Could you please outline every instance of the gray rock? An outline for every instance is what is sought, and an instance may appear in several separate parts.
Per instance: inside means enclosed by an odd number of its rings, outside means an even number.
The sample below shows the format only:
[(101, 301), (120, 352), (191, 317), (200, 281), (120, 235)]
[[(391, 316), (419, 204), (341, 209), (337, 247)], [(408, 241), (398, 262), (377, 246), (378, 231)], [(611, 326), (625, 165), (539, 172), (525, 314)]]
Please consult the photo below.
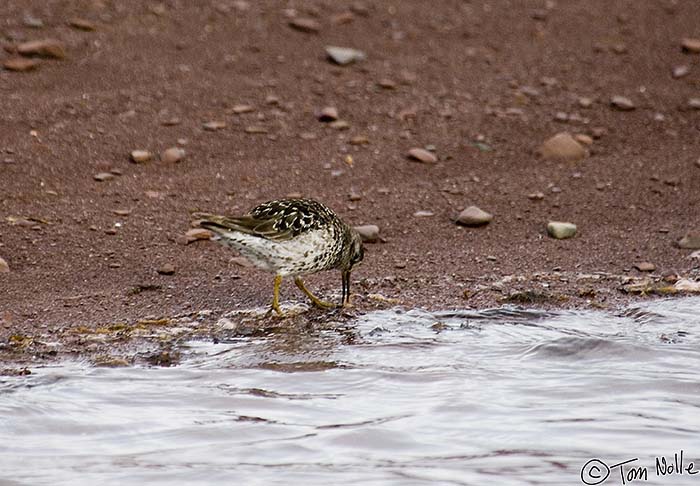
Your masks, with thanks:
[(568, 222), (564, 222), (550, 221), (547, 225), (547, 231), (550, 236), (556, 239), (566, 239), (575, 236), (577, 229), (576, 225)]
[(621, 111), (630, 111), (635, 109), (636, 107), (633, 101), (627, 97), (619, 96), (613, 96), (610, 101), (611, 106)]
[(347, 65), (358, 61), (366, 60), (366, 54), (362, 51), (351, 48), (331, 46), (327, 46), (325, 49), (327, 55), (330, 60), (339, 65)]
[(465, 226), (481, 226), (490, 223), (493, 219), (493, 215), (475, 206), (469, 206), (461, 212), (457, 218), (456, 223)]
[(361, 237), (363, 242), (370, 243), (376, 243), (379, 239), (379, 227), (376, 225), (362, 225), (360, 226), (355, 226), (354, 229), (359, 233)]
[(680, 239), (677, 243), (680, 248), (687, 249), (700, 249), (700, 232), (689, 232)]

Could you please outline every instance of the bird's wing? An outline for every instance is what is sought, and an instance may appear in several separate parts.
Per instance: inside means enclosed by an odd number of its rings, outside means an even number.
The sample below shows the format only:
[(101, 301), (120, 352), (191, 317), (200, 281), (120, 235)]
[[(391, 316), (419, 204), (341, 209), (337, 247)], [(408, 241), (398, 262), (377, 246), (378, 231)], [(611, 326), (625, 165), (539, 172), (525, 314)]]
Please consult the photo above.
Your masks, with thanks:
[(295, 234), (292, 227), (286, 224), (279, 224), (284, 221), (277, 217), (263, 218), (257, 218), (249, 215), (238, 217), (231, 217), (215, 215), (200, 215), (199, 226), (209, 229), (217, 233), (229, 231), (236, 231), (275, 241), (282, 241), (291, 239)]

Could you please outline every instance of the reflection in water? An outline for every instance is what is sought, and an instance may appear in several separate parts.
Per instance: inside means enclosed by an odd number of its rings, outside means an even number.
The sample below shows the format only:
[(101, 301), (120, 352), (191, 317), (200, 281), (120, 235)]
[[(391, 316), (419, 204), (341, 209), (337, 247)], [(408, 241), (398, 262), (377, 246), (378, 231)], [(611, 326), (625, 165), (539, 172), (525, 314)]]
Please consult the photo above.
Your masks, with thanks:
[[(301, 484), (580, 484), (581, 466), (594, 457), (611, 464), (634, 457), (650, 469), (647, 484), (699, 484), (698, 476), (656, 477), (653, 458), (684, 450), (686, 459), (700, 465), (700, 298), (654, 302), (613, 315), (593, 312), (545, 312), (511, 309), (435, 312), (390, 310), (373, 313), (341, 326), (327, 325), (304, 332), (283, 330), (268, 337), (235, 338), (221, 343), (191, 342), (183, 365), (171, 368), (94, 369), (77, 362), (35, 369), (29, 377), (0, 377), (0, 464), (5, 478), (19, 484)], [(613, 474), (605, 484), (622, 484)]]

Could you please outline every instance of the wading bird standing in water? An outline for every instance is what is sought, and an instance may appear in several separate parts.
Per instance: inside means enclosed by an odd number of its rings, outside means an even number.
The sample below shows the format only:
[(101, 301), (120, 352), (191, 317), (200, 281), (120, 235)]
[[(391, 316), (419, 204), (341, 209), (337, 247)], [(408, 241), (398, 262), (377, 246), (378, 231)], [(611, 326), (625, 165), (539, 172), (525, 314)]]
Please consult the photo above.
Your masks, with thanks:
[(364, 252), (360, 235), (343, 221), (328, 207), (312, 199), (284, 199), (266, 202), (251, 209), (248, 214), (238, 217), (233, 217), (196, 213), (200, 226), (214, 232), (219, 242), (236, 249), (256, 266), (275, 274), (272, 307), (278, 315), (282, 315), (279, 303), (279, 292), (283, 277), (294, 276), (296, 285), (308, 296), (314, 305), (321, 308), (334, 308), (334, 304), (322, 301), (306, 288), (300, 276), (326, 270), (337, 269), (342, 272), (342, 293), (341, 306), (348, 306), (350, 297), (350, 277), (353, 267), (362, 261)]

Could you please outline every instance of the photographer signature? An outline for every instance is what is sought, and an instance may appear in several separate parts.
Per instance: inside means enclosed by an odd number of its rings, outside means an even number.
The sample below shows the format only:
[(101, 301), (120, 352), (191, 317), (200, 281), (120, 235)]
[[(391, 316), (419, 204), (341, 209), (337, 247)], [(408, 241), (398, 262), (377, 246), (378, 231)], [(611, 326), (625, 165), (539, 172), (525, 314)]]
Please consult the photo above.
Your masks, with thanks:
[[(582, 483), (589, 486), (600, 485), (608, 479), (613, 471), (619, 473), (622, 486), (636, 481), (649, 481), (650, 468), (637, 464), (638, 458), (630, 459), (610, 465), (597, 458), (593, 458), (583, 465), (580, 476)], [(680, 451), (674, 454), (672, 459), (668, 459), (664, 456), (656, 457), (652, 473), (658, 477), (662, 476), (685, 475), (697, 475), (700, 471), (693, 462), (685, 462), (684, 451)]]

